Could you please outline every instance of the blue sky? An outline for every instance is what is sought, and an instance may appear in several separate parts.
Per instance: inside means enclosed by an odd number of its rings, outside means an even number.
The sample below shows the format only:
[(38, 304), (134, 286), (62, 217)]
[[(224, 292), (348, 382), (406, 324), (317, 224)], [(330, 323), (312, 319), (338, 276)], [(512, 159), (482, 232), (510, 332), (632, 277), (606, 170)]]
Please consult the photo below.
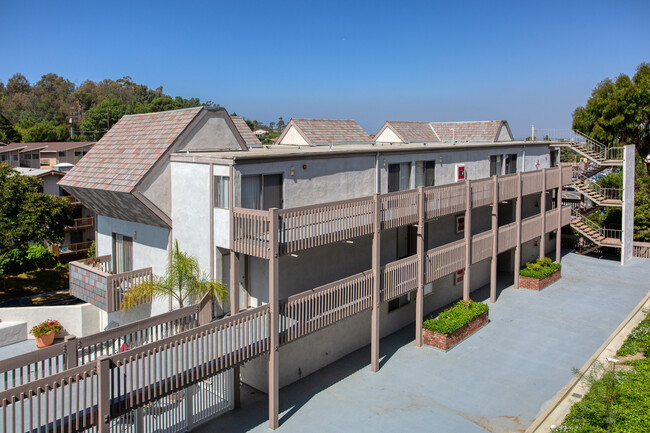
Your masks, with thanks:
[(80, 84), (87, 79), (95, 81), (129, 75), (134, 81), (155, 88), (162, 85), (166, 94), (210, 100), (250, 119), (266, 122), (297, 117), (354, 118), (370, 133), (375, 133), (385, 120), (419, 120), (438, 121), (508, 119), (516, 137), (525, 137), (533, 124), (540, 128), (570, 128), (572, 110), (584, 104), (599, 81), (623, 73), (633, 75), (639, 62), (650, 62), (650, 1), (545, 1), (541, 2), (435, 1), (284, 1), (247, 1), (65, 2), (4, 0), (0, 40), (4, 41), (0, 77), (3, 82), (19, 71), (34, 84), (44, 73), (54, 72)]

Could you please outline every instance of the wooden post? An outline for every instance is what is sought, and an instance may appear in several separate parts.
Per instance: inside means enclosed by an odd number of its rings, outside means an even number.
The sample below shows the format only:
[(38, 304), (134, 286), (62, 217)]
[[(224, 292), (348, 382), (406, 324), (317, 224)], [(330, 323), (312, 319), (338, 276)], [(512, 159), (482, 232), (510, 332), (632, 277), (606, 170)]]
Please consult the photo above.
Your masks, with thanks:
[(519, 270), (521, 266), (521, 247), (522, 225), (521, 219), (522, 207), (522, 173), (517, 171), (517, 191), (516, 214), (516, 242), (514, 264), (514, 288), (519, 290)]
[(556, 262), (560, 264), (561, 256), (561, 241), (562, 219), (562, 186), (563, 188), (562, 179), (562, 168), (560, 164), (558, 166), (558, 171), (559, 185), (557, 190), (556, 199), (556, 208), (558, 211), (557, 229), (556, 238)]
[(65, 359), (65, 363), (66, 369), (74, 368), (78, 366), (78, 357), (76, 335), (67, 335), (64, 339)]
[(372, 301), (371, 332), (371, 371), (376, 373), (379, 369), (379, 343), (380, 309), (381, 301), (380, 297), (381, 275), (380, 248), (381, 226), (381, 206), (379, 194), (373, 194), (373, 201), (374, 208), (373, 217), (373, 232), (372, 255), (373, 288)]
[(472, 241), (471, 228), (471, 211), (472, 207), (471, 182), (468, 178), (465, 182), (466, 188), (466, 199), (465, 197), (466, 205), (464, 223), (465, 256), (465, 270), (463, 278), (463, 300), (470, 300), (470, 278), (471, 256)]
[[(234, 222), (234, 209), (235, 205), (234, 192), (234, 168), (231, 164), (229, 168), (229, 175), (230, 179), (229, 184), (230, 242), (230, 285), (229, 289), (230, 307), (230, 315), (233, 316), (239, 312), (239, 273), (240, 255), (233, 250), (234, 244), (235, 229)], [(233, 368), (234, 407), (238, 409), (241, 405), (240, 392), (240, 366), (238, 365)]]
[(543, 179), (542, 180), (542, 190), (540, 200), (541, 229), (540, 245), (540, 257), (545, 257), (546, 239), (546, 192), (547, 187), (546, 175), (547, 169), (543, 167), (542, 172)]
[(425, 247), (424, 249), (425, 223), (424, 192), (422, 187), (418, 187), (418, 215), (417, 238), (417, 255), (418, 259), (417, 268), (417, 284), (416, 307), (416, 316), (415, 320), (416, 326), (416, 347), (422, 347), (422, 334), (424, 311), (424, 277)]
[(495, 174), (493, 177), (494, 185), (491, 221), (492, 225), (492, 234), (493, 238), (492, 247), (491, 269), (490, 290), (490, 303), (496, 303), (497, 287), (497, 268), (498, 246), (498, 178)]
[(269, 298), (270, 318), (269, 337), (270, 345), (268, 373), (269, 379), (268, 393), (269, 397), (269, 428), (276, 429), (279, 425), (279, 248), (278, 241), (279, 219), (277, 207), (269, 209), (269, 218), (270, 220), (269, 229)]
[(97, 384), (98, 384), (97, 395), (97, 431), (100, 433), (110, 433), (110, 403), (111, 399), (110, 388), (110, 358), (105, 355), (96, 358)]
[(194, 407), (193, 402), (195, 391), (195, 385), (191, 385), (184, 388), (185, 408), (185, 413), (186, 427), (188, 431), (191, 431), (194, 426)]

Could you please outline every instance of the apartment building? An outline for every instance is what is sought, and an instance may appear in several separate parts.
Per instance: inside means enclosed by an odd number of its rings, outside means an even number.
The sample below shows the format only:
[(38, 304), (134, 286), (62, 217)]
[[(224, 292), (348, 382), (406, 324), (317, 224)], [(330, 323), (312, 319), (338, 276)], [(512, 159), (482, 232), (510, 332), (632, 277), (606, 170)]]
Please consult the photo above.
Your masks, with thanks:
[(274, 145), (263, 147), (241, 118), (230, 117), (224, 109), (198, 108), (123, 117), (59, 184), (98, 214), (96, 228), (98, 268), (74, 262), (70, 265), (71, 293), (102, 310), (104, 325), (125, 323), (169, 311), (170, 302), (146, 303), (125, 315), (119, 311), (120, 296), (136, 282), (164, 272), (173, 239), (198, 259), (202, 269), (229, 286), (230, 302), (224, 308), (231, 318), (213, 321), (215, 333), (247, 332), (240, 350), (219, 368), (232, 369), (235, 390), (239, 379), (269, 394), (269, 426), (277, 427), (278, 389), (370, 343), (372, 371), (379, 369), (379, 338), (416, 321), (416, 343), (420, 345), (422, 316), (459, 298), (469, 298), (475, 289), (490, 284), (492, 302), (496, 301), (496, 280), (499, 272), (510, 273), (517, 287), (519, 266), (539, 256), (552, 253), (559, 260), (559, 228), (570, 223), (570, 208), (561, 209), (560, 187), (571, 182), (571, 172), (558, 166), (559, 158), (548, 141), (514, 142), (506, 121), (441, 123), (419, 122), (387, 122), (373, 139), (353, 120), (292, 119)]
[(60, 167), (60, 164), (74, 164), (78, 161), (91, 149), (95, 142), (42, 142), (40, 143), (14, 143), (0, 147), (0, 162), (7, 162), (13, 167), (53, 169)]

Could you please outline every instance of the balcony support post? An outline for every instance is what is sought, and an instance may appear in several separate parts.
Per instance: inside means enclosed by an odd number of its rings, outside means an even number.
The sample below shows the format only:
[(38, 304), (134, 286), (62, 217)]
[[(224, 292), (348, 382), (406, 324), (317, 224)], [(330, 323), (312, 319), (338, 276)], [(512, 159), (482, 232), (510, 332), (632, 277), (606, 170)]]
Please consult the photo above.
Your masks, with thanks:
[(417, 255), (418, 259), (417, 266), (417, 284), (416, 307), (416, 316), (415, 320), (416, 326), (416, 346), (421, 347), (422, 343), (424, 308), (424, 284), (425, 280), (424, 275), (425, 247), (425, 220), (424, 197), (423, 186), (418, 187), (418, 215), (417, 238)]
[(520, 280), (519, 276), (519, 272), (521, 265), (521, 249), (522, 227), (522, 173), (517, 171), (517, 188), (516, 211), (516, 241), (514, 263), (514, 288), (519, 290), (519, 284)]
[(546, 192), (547, 186), (546, 175), (547, 169), (543, 167), (542, 172), (542, 190), (540, 198), (540, 204), (541, 226), (541, 234), (539, 246), (540, 246), (540, 250), (539, 257), (545, 257), (546, 243)]
[(562, 220), (562, 186), (563, 188), (562, 179), (562, 169), (561, 165), (558, 165), (558, 177), (559, 179), (557, 192), (556, 197), (556, 208), (558, 212), (557, 226), (556, 239), (556, 262), (560, 264), (561, 256), (561, 242)]
[[(229, 283), (230, 315), (233, 316), (239, 312), (239, 277), (240, 255), (233, 250), (235, 233), (234, 220), (234, 169), (232, 165), (229, 168), (229, 207), (230, 229), (230, 274)], [(240, 366), (238, 365), (233, 368), (234, 408), (241, 408), (240, 390), (241, 386), (240, 381)], [(211, 185), (214, 183), (211, 180)]]
[(498, 246), (498, 203), (499, 205), (498, 196), (498, 178), (495, 174), (493, 177), (494, 185), (491, 218), (491, 227), (493, 239), (492, 240), (492, 250), (490, 282), (490, 303), (496, 303), (497, 287), (497, 268)]
[(372, 304), (371, 327), (371, 371), (376, 373), (379, 369), (379, 342), (380, 336), (379, 332), (381, 299), (380, 298), (381, 272), (380, 252), (381, 234), (381, 204), (379, 194), (373, 194), (373, 232), (372, 255), (372, 267), (373, 283)]
[(274, 430), (278, 428), (279, 424), (279, 246), (278, 241), (279, 217), (277, 208), (271, 208), (269, 211), (269, 265), (269, 301), (270, 315), (269, 340), (270, 344), (268, 372), (269, 380), (268, 388), (269, 402), (269, 427)]
[(97, 381), (97, 431), (100, 433), (110, 433), (110, 404), (111, 400), (110, 379), (110, 365), (111, 361), (109, 357), (105, 355), (103, 355), (96, 359)]
[(465, 182), (465, 206), (464, 229), (465, 251), (465, 269), (463, 279), (463, 300), (470, 300), (470, 279), (471, 257), (472, 239), (471, 230), (471, 213), (472, 205), (471, 182), (468, 178)]

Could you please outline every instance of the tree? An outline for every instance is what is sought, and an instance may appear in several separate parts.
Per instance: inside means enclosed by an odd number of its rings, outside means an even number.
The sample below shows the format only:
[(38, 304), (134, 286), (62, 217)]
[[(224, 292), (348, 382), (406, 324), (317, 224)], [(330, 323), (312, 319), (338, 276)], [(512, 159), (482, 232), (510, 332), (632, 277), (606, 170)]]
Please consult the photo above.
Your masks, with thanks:
[(176, 240), (169, 255), (168, 265), (164, 276), (154, 276), (152, 281), (140, 283), (128, 290), (122, 300), (121, 309), (125, 311), (130, 309), (148, 299), (166, 299), (171, 298), (177, 301), (179, 308), (183, 308), (188, 301), (209, 294), (223, 303), (228, 297), (227, 289), (224, 284), (216, 281), (210, 281), (202, 275), (197, 260), (190, 255), (180, 250)]
[(67, 200), (40, 192), (42, 185), (40, 180), (33, 177), (20, 175), (6, 163), (0, 163), (0, 264), (9, 251), (32, 242), (49, 242), (53, 243), (62, 241), (65, 226), (70, 224), (71, 206)]
[(650, 64), (644, 62), (638, 66), (637, 71), (632, 80), (625, 74), (620, 74), (614, 82), (608, 78), (599, 83), (584, 107), (577, 107), (573, 114), (573, 128), (582, 132), (609, 146), (618, 146), (631, 143), (636, 144), (637, 150), (642, 157), (646, 157), (650, 151)]
[(283, 117), (279, 117), (278, 121), (276, 125), (277, 131), (280, 133), (282, 133), (286, 125), (283, 119)]

